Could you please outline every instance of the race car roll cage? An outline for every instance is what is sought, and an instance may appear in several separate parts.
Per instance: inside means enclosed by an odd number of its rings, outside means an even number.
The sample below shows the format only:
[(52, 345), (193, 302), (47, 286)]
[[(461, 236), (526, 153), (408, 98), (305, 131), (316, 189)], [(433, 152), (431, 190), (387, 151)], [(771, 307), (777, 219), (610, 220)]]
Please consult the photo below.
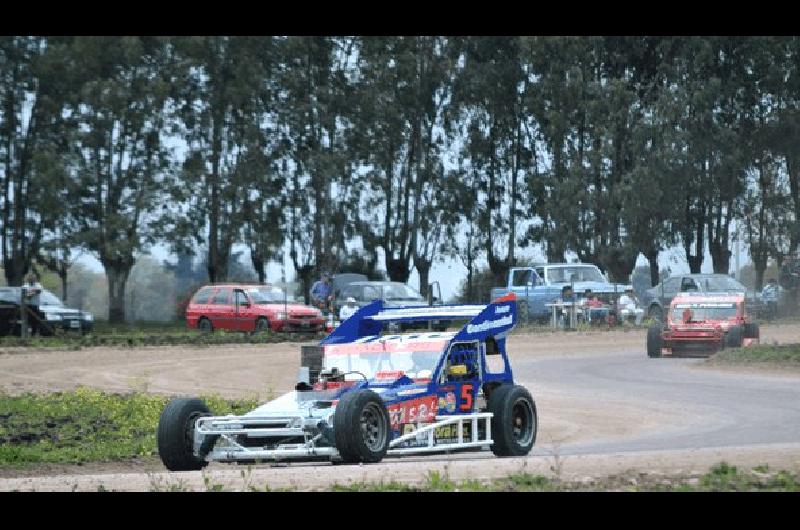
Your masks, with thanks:
[[(486, 305), (464, 305), (398, 308), (384, 309), (383, 301), (378, 300), (360, 309), (320, 342), (320, 346), (360, 342), (379, 335), (386, 323), (445, 319), (453, 320), (471, 318), (447, 343), (433, 372), (426, 394), (434, 393), (450, 351), (454, 345), (472, 342), (479, 343), (480, 377), (483, 387), (488, 383), (514, 383), (505, 348), (505, 336), (517, 324), (516, 297), (512, 292)], [(334, 459), (340, 456), (335, 446), (317, 446), (325, 435), (322, 431), (314, 434), (322, 421), (331, 424), (334, 409), (325, 417), (303, 413), (259, 416), (203, 416), (196, 419), (193, 432), (194, 453), (210, 461), (247, 461), (295, 459)], [(475, 412), (435, 416), (435, 421), (428, 423), (417, 422), (416, 429), (389, 440), (388, 456), (485, 448), (492, 446), (491, 424), (492, 412)], [(239, 443), (235, 438), (242, 435), (250, 437), (269, 437), (304, 438), (303, 443), (279, 444), (273, 449), (247, 447)], [(486, 370), (486, 357), (489, 353), (502, 355), (504, 367), (503, 372), (490, 372)], [(437, 430), (450, 425), (456, 425), (455, 441), (438, 442), (435, 435)], [(226, 442), (223, 447), (215, 447), (210, 451), (203, 451), (208, 436), (217, 436)], [(486, 351), (486, 340), (492, 337), (496, 347), (490, 352)], [(415, 441), (418, 445), (411, 447), (401, 447), (407, 442)], [(470, 426), (469, 438), (465, 439), (465, 424)], [(478, 429), (482, 420), (484, 429)]]

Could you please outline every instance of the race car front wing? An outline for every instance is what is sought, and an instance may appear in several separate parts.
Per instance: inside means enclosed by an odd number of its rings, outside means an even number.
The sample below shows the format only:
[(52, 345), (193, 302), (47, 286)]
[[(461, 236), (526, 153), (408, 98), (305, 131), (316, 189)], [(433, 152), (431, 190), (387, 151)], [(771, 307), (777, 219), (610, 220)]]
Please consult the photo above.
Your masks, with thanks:
[[(313, 459), (324, 457), (332, 459), (338, 458), (340, 452), (334, 447), (319, 444), (324, 435), (313, 431), (322, 419), (299, 414), (295, 415), (257, 417), (253, 416), (237, 416), (201, 417), (196, 421), (194, 433), (194, 453), (199, 454), (207, 436), (219, 436), (222, 442), (217, 442), (212, 450), (205, 456), (205, 460), (222, 462), (263, 460), (272, 461)], [(469, 414), (437, 416), (433, 423), (417, 424), (415, 429), (390, 441), (387, 456), (393, 456), (470, 449), (487, 448), (493, 444), (491, 433), (491, 419), (493, 414), (488, 411)], [(259, 438), (268, 437), (304, 438), (304, 443), (280, 443), (272, 449), (244, 446), (236, 440), (240, 436)], [(436, 437), (437, 430), (452, 425), (456, 427), (455, 438), (442, 441)], [(479, 430), (479, 424), (484, 421), (484, 430)]]

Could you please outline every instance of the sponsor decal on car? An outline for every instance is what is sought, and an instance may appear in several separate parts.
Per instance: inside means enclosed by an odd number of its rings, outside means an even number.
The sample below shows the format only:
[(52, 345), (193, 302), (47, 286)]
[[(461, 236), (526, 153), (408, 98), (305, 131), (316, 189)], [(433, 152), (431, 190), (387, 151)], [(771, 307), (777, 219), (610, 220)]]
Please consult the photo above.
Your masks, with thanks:
[(510, 326), (513, 322), (513, 316), (510, 314), (506, 316), (495, 320), (486, 321), (479, 324), (468, 324), (466, 327), (466, 331), (471, 334), (477, 333), (507, 326)]
[(447, 392), (444, 397), (439, 397), (439, 410), (442, 411), (451, 413), (455, 411), (456, 407), (456, 398), (454, 392)]
[(399, 430), (401, 424), (412, 423), (426, 423), (434, 421), (437, 409), (437, 396), (431, 395), (394, 404), (387, 407), (389, 413), (391, 428), (394, 430)]
[[(458, 425), (454, 424), (450, 424), (435, 428), (434, 435), (437, 443), (458, 443)], [(463, 440), (467, 441), (471, 440), (472, 432), (470, 423), (466, 422), (462, 424)]]

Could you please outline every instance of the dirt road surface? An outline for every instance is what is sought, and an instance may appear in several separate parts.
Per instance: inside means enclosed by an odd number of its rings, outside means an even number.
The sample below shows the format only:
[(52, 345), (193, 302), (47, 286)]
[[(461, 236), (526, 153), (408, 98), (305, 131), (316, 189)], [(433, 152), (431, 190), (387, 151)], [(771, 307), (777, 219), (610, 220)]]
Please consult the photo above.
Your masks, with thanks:
[[(95, 490), (101, 485), (107, 489), (141, 490), (166, 489), (172, 486), (203, 490), (207, 484), (221, 484), (227, 489), (291, 487), (301, 489), (323, 488), (336, 482), (395, 480), (419, 483), (429, 471), (447, 472), (452, 479), (499, 477), (519, 470), (574, 479), (605, 476), (632, 469), (654, 473), (699, 472), (722, 460), (744, 466), (768, 464), (773, 468), (800, 470), (800, 376), (797, 372), (709, 368), (702, 359), (648, 359), (644, 352), (644, 331), (514, 334), (507, 343), (516, 380), (530, 389), (536, 400), (540, 423), (536, 446), (527, 458), (497, 459), (488, 452), (384, 460), (380, 465), (335, 467), (325, 464), (260, 465), (251, 469), (213, 463), (204, 473), (165, 473), (151, 465), (115, 464), (42, 470), (43, 475), (0, 479), (0, 490)], [(280, 344), (120, 349), (94, 348), (75, 351), (7, 351), (0, 354), (0, 388), (9, 393), (63, 390), (83, 385), (111, 391), (137, 390), (173, 395), (220, 394), (227, 397), (257, 396), (266, 400), (292, 388), (299, 363), (299, 343)], [(762, 343), (800, 342), (800, 325), (762, 326)]]

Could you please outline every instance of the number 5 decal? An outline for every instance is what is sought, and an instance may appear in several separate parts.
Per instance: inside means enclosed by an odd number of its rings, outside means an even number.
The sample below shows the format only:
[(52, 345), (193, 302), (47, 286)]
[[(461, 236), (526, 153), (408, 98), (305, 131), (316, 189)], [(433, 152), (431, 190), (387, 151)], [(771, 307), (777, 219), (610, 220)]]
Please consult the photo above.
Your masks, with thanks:
[(462, 402), (460, 407), (462, 411), (467, 411), (472, 409), (473, 403), (473, 397), (472, 393), (473, 389), (473, 384), (464, 384), (461, 389), (461, 396)]

